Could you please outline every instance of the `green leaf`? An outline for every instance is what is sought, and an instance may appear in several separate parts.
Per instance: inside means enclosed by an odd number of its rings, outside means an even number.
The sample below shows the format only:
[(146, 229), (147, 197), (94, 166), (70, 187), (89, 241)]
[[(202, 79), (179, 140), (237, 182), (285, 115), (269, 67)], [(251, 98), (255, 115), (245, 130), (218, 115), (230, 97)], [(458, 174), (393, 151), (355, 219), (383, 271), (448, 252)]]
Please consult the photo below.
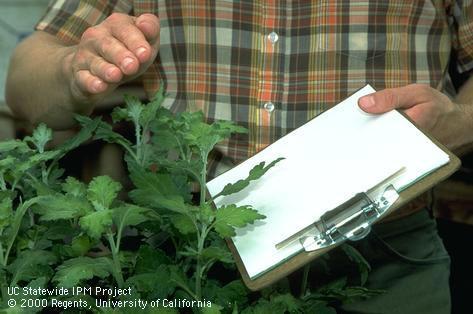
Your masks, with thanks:
[(135, 268), (135, 274), (144, 273), (149, 273), (154, 272), (160, 265), (165, 264), (170, 264), (172, 261), (165, 252), (158, 248), (153, 248), (147, 245), (142, 245), (138, 250)]
[(87, 186), (83, 183), (73, 177), (67, 177), (65, 181), (62, 185), (62, 190), (67, 194), (65, 195), (70, 195), (76, 197), (82, 197), (86, 196), (87, 190)]
[(52, 130), (45, 125), (47, 124), (42, 123), (38, 125), (38, 126), (33, 132), (32, 137), (26, 137), (25, 140), (30, 141), (34, 144), (39, 152), (42, 153), (45, 151), (45, 147), (48, 142), (52, 139)]
[(103, 140), (109, 143), (116, 143), (126, 148), (131, 149), (132, 145), (132, 143), (127, 139), (121, 135), (113, 131), (112, 127), (108, 124), (101, 121), (98, 126), (96, 132), (95, 137), (93, 138)]
[(137, 189), (133, 190), (129, 194), (133, 201), (140, 205), (160, 209), (164, 208), (174, 212), (182, 213), (187, 211), (188, 207), (183, 198), (179, 189), (175, 184), (171, 176), (167, 174), (155, 173), (146, 173), (135, 169), (132, 173), (130, 177)]
[(157, 118), (157, 115), (158, 111), (161, 107), (161, 105), (164, 99), (164, 85), (162, 84), (161, 83), (160, 88), (158, 91), (149, 103), (147, 103), (143, 110), (141, 114), (140, 121), (141, 125), (146, 128), (147, 128), (149, 124)]
[(2, 233), (2, 229), (10, 225), (13, 214), (12, 205), (12, 201), (9, 197), (4, 197), (0, 202), (0, 236)]
[(367, 260), (365, 259), (357, 249), (350, 245), (344, 242), (341, 246), (342, 249), (349, 258), (351, 261), (355, 262), (358, 268), (360, 275), (360, 284), (363, 286), (366, 282), (368, 278), (369, 272), (371, 271), (371, 267)]
[(94, 178), (89, 184), (87, 192), (87, 197), (94, 206), (95, 210), (99, 211), (109, 209), (113, 201), (117, 196), (122, 187), (121, 184), (113, 180), (107, 176), (100, 176)]
[(170, 270), (168, 265), (160, 265), (148, 273), (143, 273), (130, 277), (127, 281), (127, 285), (134, 285), (141, 293), (145, 292), (147, 299), (162, 299), (167, 297), (171, 295), (175, 291), (176, 285), (175, 283), (171, 281), (171, 277)]
[(66, 261), (61, 265), (57, 269), (56, 275), (54, 276), (53, 281), (56, 282), (59, 287), (71, 288), (77, 285), (83, 281), (97, 277), (102, 279), (110, 275), (111, 271), (111, 265), (112, 261), (110, 259), (103, 257), (98, 258), (82, 257), (78, 257)]
[(205, 224), (209, 225), (212, 221), (214, 221), (216, 215), (216, 211), (211, 205), (207, 203), (202, 203), (204, 204), (200, 205), (198, 215), (199, 220)]
[(80, 235), (82, 236), (75, 237), (72, 241), (71, 246), (71, 248), (73, 252), (76, 256), (80, 256), (84, 255), (91, 249), (92, 245), (88, 236), (84, 235)]
[(284, 294), (278, 294), (274, 296), (272, 296), (270, 302), (274, 304), (278, 304), (281, 308), (283, 308), (285, 312), (292, 313), (298, 311), (302, 304), (300, 300), (296, 299), (292, 294), (288, 293)]
[(189, 234), (196, 233), (196, 227), (195, 225), (189, 216), (184, 214), (176, 214), (170, 216), (170, 219), (173, 225), (177, 228), (179, 232), (185, 235)]
[(257, 180), (262, 177), (265, 173), (279, 162), (285, 158), (278, 158), (270, 163), (265, 168), (265, 162), (261, 162), (252, 169), (251, 169), (247, 178), (238, 181), (234, 183), (230, 183), (225, 186), (222, 191), (217, 194), (214, 198), (221, 196), (225, 196), (233, 194), (238, 192), (242, 190), (248, 186), (251, 181)]
[(0, 160), (0, 173), (5, 171), (7, 169), (15, 165), (15, 163), (17, 160), (16, 158), (11, 156), (7, 156), (7, 157)]
[(126, 204), (119, 207), (113, 209), (113, 220), (118, 229), (118, 230), (122, 230), (125, 226), (134, 226), (149, 220), (149, 214), (151, 210), (147, 208), (142, 207), (130, 204)]
[[(217, 302), (219, 304), (228, 304), (229, 306), (232, 304), (245, 305), (248, 301), (248, 297), (249, 291), (244, 285), (242, 281), (238, 279), (230, 282), (222, 287), (217, 285), (213, 285), (212, 288), (213, 291), (206, 291), (207, 294), (210, 294), (210, 297), (213, 302)], [(209, 287), (208, 283), (206, 286)]]
[(215, 226), (215, 230), (223, 237), (230, 237), (235, 235), (235, 229), (236, 227), (240, 228), (252, 223), (256, 220), (266, 218), (266, 216), (260, 214), (249, 206), (237, 206), (233, 204), (220, 207), (216, 213)]
[(45, 239), (54, 240), (63, 240), (67, 237), (70, 237), (75, 235), (78, 230), (73, 229), (69, 224), (60, 224), (53, 222), (49, 223), (43, 223), (43, 225), (47, 228), (43, 236), (44, 236)]
[(100, 238), (103, 233), (105, 233), (112, 224), (112, 210), (103, 210), (91, 213), (79, 219), (79, 223), (82, 229), (86, 231), (89, 236), (95, 239)]
[(223, 307), (217, 304), (213, 303), (212, 303), (211, 307), (203, 307), (201, 308), (202, 314), (218, 314), (222, 313)]
[(36, 164), (42, 162), (48, 161), (56, 158), (60, 153), (61, 152), (54, 150), (50, 150), (52, 151), (46, 151), (39, 154), (33, 155), (34, 156), (30, 157), (30, 161), (32, 164)]
[(136, 125), (139, 125), (140, 117), (144, 107), (139, 98), (135, 96), (125, 95), (124, 100), (127, 106), (126, 109), (128, 118), (130, 118), (128, 120), (132, 122)]
[(55, 149), (59, 152), (57, 160), (63, 156), (68, 152), (78, 147), (82, 144), (88, 140), (92, 138), (93, 134), (98, 127), (101, 122), (100, 118), (91, 119), (87, 117), (76, 115), (75, 118), (81, 125), (83, 127), (75, 135), (64, 142)]
[(88, 213), (92, 212), (92, 208), (88, 202), (83, 198), (73, 196), (58, 194), (53, 195), (43, 196), (39, 199), (37, 206), (33, 207), (33, 211), (41, 215), (41, 221), (49, 221), (63, 219), (69, 219), (81, 217), (88, 214)]
[(18, 149), (20, 152), (24, 153), (30, 150), (30, 149), (26, 143), (22, 141), (15, 139), (16, 140), (12, 140), (4, 141), (0, 142), (0, 153), (4, 153), (13, 151)]
[(219, 247), (212, 246), (205, 248), (202, 252), (202, 258), (209, 260), (217, 260), (227, 264), (235, 262), (233, 261), (232, 255), (229, 251), (221, 248)]
[(111, 115), (113, 123), (116, 123), (125, 120), (127, 120), (128, 116), (127, 108), (117, 107), (115, 107), (112, 112)]
[(32, 279), (36, 278), (46, 273), (51, 272), (49, 265), (53, 264), (56, 260), (55, 256), (52, 252), (40, 250), (33, 251), (25, 251), (19, 254), (17, 258), (7, 267), (8, 272), (12, 273), (12, 280), (11, 285), (16, 285), (20, 281), (28, 281)]

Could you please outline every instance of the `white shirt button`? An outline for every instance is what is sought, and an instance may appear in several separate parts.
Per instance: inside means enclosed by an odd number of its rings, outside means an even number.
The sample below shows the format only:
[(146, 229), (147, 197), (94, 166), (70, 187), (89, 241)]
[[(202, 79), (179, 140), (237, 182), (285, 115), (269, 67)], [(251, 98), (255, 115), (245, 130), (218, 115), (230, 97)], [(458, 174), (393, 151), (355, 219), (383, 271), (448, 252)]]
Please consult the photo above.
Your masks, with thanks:
[(274, 103), (270, 102), (268, 102), (264, 103), (264, 106), (263, 106), (265, 110), (269, 113), (273, 112), (275, 108), (275, 107)]
[(273, 32), (269, 33), (267, 37), (269, 41), (273, 44), (274, 44), (278, 41), (279, 37), (277, 33), (273, 31)]

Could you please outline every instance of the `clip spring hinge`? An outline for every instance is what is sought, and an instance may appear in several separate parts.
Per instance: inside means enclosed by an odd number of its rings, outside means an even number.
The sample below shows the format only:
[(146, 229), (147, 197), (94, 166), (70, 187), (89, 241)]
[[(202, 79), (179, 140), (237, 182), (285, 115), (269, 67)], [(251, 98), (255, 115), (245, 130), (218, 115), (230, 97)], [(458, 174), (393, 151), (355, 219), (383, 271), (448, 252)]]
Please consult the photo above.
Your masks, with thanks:
[(376, 201), (372, 201), (366, 193), (359, 193), (349, 200), (336, 208), (324, 214), (321, 218), (319, 222), (315, 223), (316, 229), (320, 230), (320, 233), (308, 236), (302, 237), (300, 241), (305, 251), (312, 251), (324, 248), (338, 243), (347, 239), (355, 241), (362, 239), (368, 235), (371, 229), (372, 224), (380, 218), (389, 208), (399, 196), (399, 195), (392, 185), (388, 185), (385, 189), (380, 198)]

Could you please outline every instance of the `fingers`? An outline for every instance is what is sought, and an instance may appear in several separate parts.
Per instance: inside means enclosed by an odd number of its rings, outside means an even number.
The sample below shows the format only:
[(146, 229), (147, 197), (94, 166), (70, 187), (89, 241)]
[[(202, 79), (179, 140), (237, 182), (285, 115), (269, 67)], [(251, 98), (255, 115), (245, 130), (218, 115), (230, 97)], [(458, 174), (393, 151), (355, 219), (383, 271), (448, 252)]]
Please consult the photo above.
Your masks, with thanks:
[(104, 22), (85, 31), (77, 48), (72, 65), (74, 79), (79, 80), (74, 84), (78, 89), (82, 89), (86, 93), (94, 94), (103, 92), (111, 85), (116, 85), (141, 73), (148, 67), (156, 56), (159, 42), (159, 21), (157, 17), (151, 14), (145, 14), (138, 17), (138, 18), (116, 13), (107, 18)]
[(153, 45), (159, 38), (159, 22), (158, 18), (154, 15), (150, 14), (145, 14), (141, 15), (136, 19), (135, 24), (143, 33), (150, 44)]
[(420, 84), (411, 84), (403, 87), (387, 89), (362, 97), (357, 101), (361, 109), (369, 113), (383, 113), (395, 109), (407, 109), (419, 104), (426, 102), (432, 99), (432, 94), (431, 89), (428, 85)]

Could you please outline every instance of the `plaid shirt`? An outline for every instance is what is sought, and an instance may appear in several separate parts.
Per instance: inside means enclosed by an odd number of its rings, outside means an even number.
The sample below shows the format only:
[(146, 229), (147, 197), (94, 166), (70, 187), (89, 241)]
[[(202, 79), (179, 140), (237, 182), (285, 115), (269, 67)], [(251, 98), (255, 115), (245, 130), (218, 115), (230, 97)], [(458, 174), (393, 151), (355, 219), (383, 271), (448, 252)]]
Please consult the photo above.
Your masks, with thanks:
[(367, 83), (378, 89), (403, 86), (412, 83), (424, 83), (446, 92), (453, 91), (447, 70), (451, 49), (456, 51), (459, 69), (464, 72), (473, 68), (473, 5), (468, 0), (431, 0), (402, 1), (398, 0), (370, 1), (348, 1), (342, 0), (302, 1), (275, 0), (261, 1), (249, 0), (181, 1), (146, 0), (80, 1), (58, 0), (52, 3), (36, 29), (54, 34), (66, 43), (77, 43), (85, 29), (100, 22), (113, 12), (120, 12), (136, 15), (152, 12), (159, 16), (161, 25), (160, 51), (156, 61), (143, 76), (144, 86), (149, 95), (158, 89), (160, 79), (165, 81), (168, 97), (166, 105), (174, 110), (203, 110), (209, 122), (215, 119), (232, 120), (250, 129), (248, 135), (234, 137), (218, 146), (214, 159), (234, 163), (242, 161), (274, 141), (340, 101)]

